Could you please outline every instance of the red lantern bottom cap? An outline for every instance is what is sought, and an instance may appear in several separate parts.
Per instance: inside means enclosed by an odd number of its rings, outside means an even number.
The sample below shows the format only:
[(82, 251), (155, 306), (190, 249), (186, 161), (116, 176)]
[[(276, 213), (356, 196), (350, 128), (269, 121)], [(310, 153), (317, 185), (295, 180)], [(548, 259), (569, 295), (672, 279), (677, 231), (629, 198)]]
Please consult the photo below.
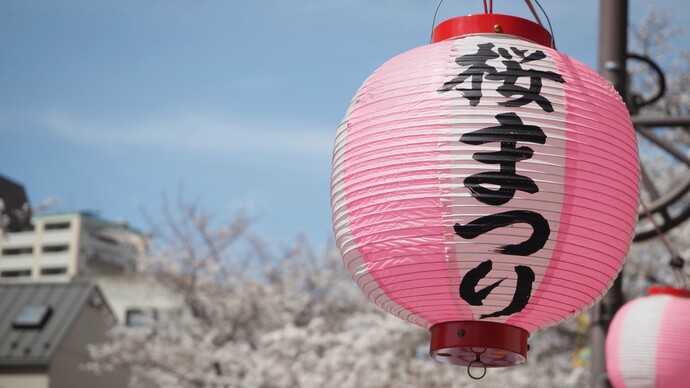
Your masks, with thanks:
[(430, 356), (439, 362), (464, 366), (507, 367), (525, 363), (528, 345), (527, 341), (529, 334), (526, 330), (506, 324), (491, 322), (464, 321), (438, 323), (431, 328)]
[(686, 298), (690, 297), (690, 290), (682, 288), (677, 288), (668, 286), (658, 285), (652, 285), (648, 291), (648, 295), (670, 295), (680, 297), (686, 297)]

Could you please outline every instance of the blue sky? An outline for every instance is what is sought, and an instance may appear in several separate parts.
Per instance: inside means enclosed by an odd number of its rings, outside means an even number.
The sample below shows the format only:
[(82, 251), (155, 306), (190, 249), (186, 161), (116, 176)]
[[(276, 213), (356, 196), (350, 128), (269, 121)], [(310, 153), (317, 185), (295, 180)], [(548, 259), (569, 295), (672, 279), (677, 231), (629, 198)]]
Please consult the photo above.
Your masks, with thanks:
[[(55, 195), (62, 200), (53, 210), (92, 209), (107, 218), (128, 220), (133, 226), (146, 229), (139, 208), (144, 207), (155, 216), (161, 207), (162, 192), (174, 199), (182, 186), (186, 199), (195, 200), (223, 220), (244, 209), (254, 220), (252, 231), (278, 244), (287, 244), (303, 231), (316, 243), (331, 237), (329, 194), (332, 142), (338, 125), (353, 94), (368, 75), (389, 58), (428, 42), (436, 0), (255, 0), (251, 1), (157, 0), (66, 0), (60, 1), (0, 0), (0, 173), (25, 184), (33, 203)], [(599, 1), (544, 0), (561, 51), (594, 67), (596, 63)], [(690, 25), (690, 6), (686, 0), (631, 1), (631, 21), (639, 20), (651, 3), (658, 11), (675, 10), (677, 25)], [(445, 1), (438, 19), (482, 11), (481, 1)], [(494, 12), (529, 17), (523, 1), (495, 1)], [(690, 49), (686, 33), (677, 40)]]

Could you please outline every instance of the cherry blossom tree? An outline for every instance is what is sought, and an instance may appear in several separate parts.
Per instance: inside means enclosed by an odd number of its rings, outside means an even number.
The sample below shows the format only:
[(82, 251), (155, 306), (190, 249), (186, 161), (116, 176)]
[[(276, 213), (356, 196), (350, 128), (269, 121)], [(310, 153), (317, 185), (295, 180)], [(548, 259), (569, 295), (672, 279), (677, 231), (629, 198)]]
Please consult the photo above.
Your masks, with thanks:
[[(649, 57), (663, 69), (666, 76), (666, 93), (655, 103), (644, 106), (637, 113), (642, 116), (663, 117), (690, 117), (690, 52), (677, 49), (670, 43), (683, 33), (683, 29), (675, 25), (672, 12), (660, 13), (651, 8), (639, 23), (633, 25), (631, 29), (631, 51)], [(685, 222), (663, 236), (671, 252), (659, 237), (642, 243), (633, 244), (624, 271), (625, 276), (624, 289), (626, 296), (630, 299), (642, 295), (650, 285), (655, 283), (682, 285), (684, 281), (671, 268), (668, 264), (674, 257), (690, 257), (690, 244), (686, 237), (690, 231), (690, 223)], [(671, 157), (663, 150), (652, 145), (642, 137), (637, 137), (640, 141), (640, 151), (644, 166), (660, 193), (667, 193), (682, 182), (688, 180), (689, 167)], [(649, 99), (659, 88), (659, 78), (645, 63), (631, 62), (632, 71), (631, 86), (633, 93), (643, 99)], [(690, 130), (682, 127), (668, 127), (656, 130), (655, 134), (672, 144), (683, 154), (690, 155)], [(690, 202), (690, 197), (687, 193), (668, 210), (674, 212), (687, 207)], [(642, 202), (649, 204), (652, 200), (648, 191), (643, 191)], [(648, 217), (640, 223), (650, 228), (650, 222)], [(662, 222), (660, 215), (656, 215), (657, 224)]]
[[(166, 220), (154, 230), (158, 243), (141, 268), (174, 293), (179, 294), (181, 303), (178, 309), (149, 317), (143, 326), (132, 328), (117, 326), (110, 331), (108, 343), (90, 345), (91, 362), (86, 367), (97, 373), (128, 367), (133, 373), (132, 387), (226, 387), (245, 386), (268, 387), (316, 387), (327, 386), (350, 387), (411, 387), (470, 386), (472, 381), (463, 368), (440, 364), (428, 357), (428, 331), (382, 312), (367, 300), (355, 286), (344, 269), (337, 249), (329, 243), (315, 250), (304, 237), (280, 254), (273, 253), (265, 243), (249, 234), (243, 217), (224, 223), (214, 223), (209, 214), (193, 206), (182, 205), (175, 214), (166, 211)], [(560, 348), (572, 346), (567, 338), (553, 330), (533, 337), (529, 364), (506, 371), (490, 371), (485, 379), (492, 384), (519, 386), (545, 386), (567, 382), (575, 387), (583, 381), (584, 370), (573, 370), (570, 356)]]

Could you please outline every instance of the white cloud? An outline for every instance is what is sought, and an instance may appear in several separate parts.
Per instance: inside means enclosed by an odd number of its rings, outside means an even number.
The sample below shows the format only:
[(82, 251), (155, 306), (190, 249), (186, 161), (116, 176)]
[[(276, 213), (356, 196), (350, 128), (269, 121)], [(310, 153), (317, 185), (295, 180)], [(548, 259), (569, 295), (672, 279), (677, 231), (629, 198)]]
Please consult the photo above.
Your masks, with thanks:
[(42, 130), (49, 130), (68, 140), (94, 148), (104, 148), (130, 146), (186, 151), (221, 152), (239, 152), (248, 154), (260, 152), (270, 152), (311, 157), (323, 157), (331, 154), (336, 129), (327, 127), (307, 126), (286, 122), (247, 124), (239, 123), (221, 115), (205, 113), (190, 113), (173, 116), (157, 117), (114, 123), (108, 120), (87, 119), (59, 111), (45, 111), (25, 117), (10, 117), (0, 114), (0, 128), (23, 123)]

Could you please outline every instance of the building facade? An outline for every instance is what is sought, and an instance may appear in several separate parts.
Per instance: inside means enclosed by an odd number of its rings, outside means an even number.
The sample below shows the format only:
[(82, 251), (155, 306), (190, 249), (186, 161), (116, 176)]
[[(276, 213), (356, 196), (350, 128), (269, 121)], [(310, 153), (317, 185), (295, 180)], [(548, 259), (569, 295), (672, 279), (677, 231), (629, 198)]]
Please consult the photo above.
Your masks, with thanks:
[(0, 388), (46, 388), (79, 387), (117, 388), (127, 386), (130, 371), (119, 370), (97, 375), (83, 369), (82, 365), (90, 360), (86, 346), (106, 340), (106, 332), (115, 322), (115, 318), (107, 302), (96, 285), (85, 282), (26, 282), (0, 283), (0, 360)]
[(147, 252), (148, 237), (124, 224), (104, 220), (88, 212), (73, 212), (34, 216), (31, 220), (31, 227), (27, 230), (6, 233), (0, 240), (0, 281), (66, 281), (77, 278), (86, 278), (96, 276), (135, 274), (138, 259)]
[(65, 282), (84, 280), (97, 284), (106, 296), (117, 319), (124, 324), (134, 326), (141, 315), (155, 315), (158, 311), (174, 309), (179, 303), (172, 294), (153, 279), (137, 272), (137, 264), (148, 251), (149, 237), (124, 224), (102, 219), (89, 212), (70, 212), (33, 216), (29, 227), (22, 230), (9, 231), (0, 237), (0, 284), (32, 282)]

